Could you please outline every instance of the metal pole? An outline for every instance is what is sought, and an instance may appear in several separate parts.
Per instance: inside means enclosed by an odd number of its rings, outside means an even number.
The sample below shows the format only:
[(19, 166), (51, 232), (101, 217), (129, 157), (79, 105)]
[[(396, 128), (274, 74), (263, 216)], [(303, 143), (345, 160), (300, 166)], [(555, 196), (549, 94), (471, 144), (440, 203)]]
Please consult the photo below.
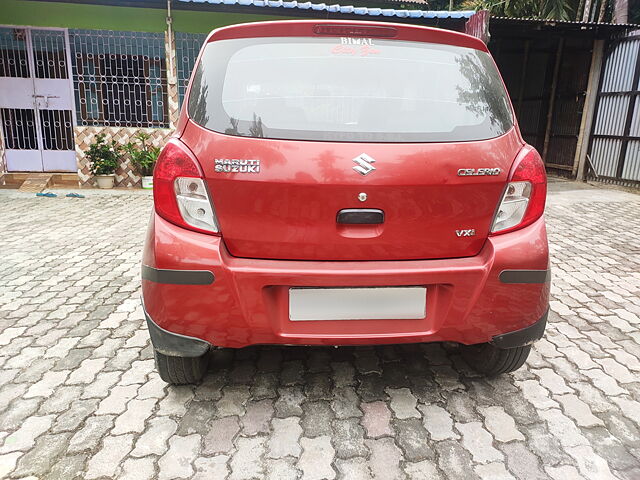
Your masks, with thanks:
[(590, 17), (592, 1), (590, 0), (586, 0), (583, 13), (582, 21), (585, 22), (589, 22), (589, 17)]
[(168, 61), (168, 81), (170, 82), (174, 81), (174, 76), (173, 53), (174, 49), (173, 42), (172, 15), (171, 17), (171, 0), (167, 0), (167, 16), (166, 20), (167, 28), (167, 41), (169, 50)]
[(564, 42), (564, 38), (562, 36), (558, 42), (558, 46), (557, 48), (555, 62), (551, 89), (547, 119), (542, 157), (546, 164), (546, 156), (548, 152), (549, 143), (551, 135), (552, 124), (555, 102), (555, 97), (561, 61)]
[(594, 119), (595, 108), (604, 56), (604, 40), (595, 40), (593, 45), (592, 56), (585, 100), (577, 144), (573, 171), (578, 181), (583, 181), (585, 177), (586, 165), (589, 144), (590, 140), (588, 132), (591, 132)]
[(620, 24), (626, 24), (628, 21), (628, 0), (614, 0), (613, 5), (614, 6), (613, 13), (613, 22)]
[(604, 20), (604, 16), (605, 17), (608, 0), (602, 0), (599, 13), (597, 22), (601, 24)]

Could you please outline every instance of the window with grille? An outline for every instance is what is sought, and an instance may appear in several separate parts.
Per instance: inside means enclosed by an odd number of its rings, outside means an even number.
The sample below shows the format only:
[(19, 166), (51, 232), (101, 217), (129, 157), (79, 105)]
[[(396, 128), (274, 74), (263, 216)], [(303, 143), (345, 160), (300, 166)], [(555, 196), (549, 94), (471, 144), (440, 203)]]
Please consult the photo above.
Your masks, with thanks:
[(167, 78), (164, 33), (153, 33), (91, 30), (69, 30), (72, 53), (78, 125), (91, 126), (140, 127), (169, 127), (169, 120), (167, 102)]
[(198, 34), (175, 32), (175, 43), (177, 63), (177, 74), (179, 101), (179, 105), (182, 106), (183, 101), (191, 74), (201, 47), (207, 36), (206, 34)]

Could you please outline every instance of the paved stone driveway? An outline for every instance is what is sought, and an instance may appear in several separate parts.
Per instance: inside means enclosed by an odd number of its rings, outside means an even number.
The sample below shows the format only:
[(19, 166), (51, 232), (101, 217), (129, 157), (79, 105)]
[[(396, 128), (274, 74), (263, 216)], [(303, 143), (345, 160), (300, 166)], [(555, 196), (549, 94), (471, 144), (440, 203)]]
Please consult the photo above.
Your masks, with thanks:
[(602, 188), (576, 190), (573, 184), (555, 182), (548, 212), (553, 258), (553, 302), (546, 339), (538, 343), (526, 366), (514, 374), (487, 381), (474, 375), (454, 350), (432, 345), (374, 348), (258, 348), (214, 353), (214, 369), (199, 387), (166, 387), (156, 375), (138, 298), (140, 249), (151, 200), (145, 192), (86, 192), (87, 199), (43, 198), (0, 190), (0, 478), (77, 478), (168, 479), (331, 478), (503, 479), (640, 478), (640, 196)]

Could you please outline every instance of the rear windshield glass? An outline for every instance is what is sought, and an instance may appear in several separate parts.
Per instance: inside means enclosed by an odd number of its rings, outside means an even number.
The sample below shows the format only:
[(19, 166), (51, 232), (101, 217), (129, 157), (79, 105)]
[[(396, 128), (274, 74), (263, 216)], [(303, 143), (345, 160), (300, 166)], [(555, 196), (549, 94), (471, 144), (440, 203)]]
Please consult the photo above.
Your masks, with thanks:
[(188, 102), (188, 113), (196, 123), (214, 131), (231, 135), (277, 139), (376, 142), (436, 142), (481, 140), (500, 136), (513, 125), (507, 97), (495, 66), (488, 54), (474, 49), (431, 43), (358, 38), (287, 38), (253, 38), (216, 41), (207, 45), (197, 68)]

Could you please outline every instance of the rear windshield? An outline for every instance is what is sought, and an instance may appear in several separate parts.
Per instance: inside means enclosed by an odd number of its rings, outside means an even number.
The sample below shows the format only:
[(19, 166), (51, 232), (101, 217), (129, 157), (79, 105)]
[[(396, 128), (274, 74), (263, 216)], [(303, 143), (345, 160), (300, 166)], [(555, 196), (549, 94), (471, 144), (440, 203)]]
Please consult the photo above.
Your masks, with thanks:
[(487, 53), (473, 49), (441, 44), (360, 38), (287, 38), (254, 38), (214, 41), (207, 45), (195, 74), (188, 102), (189, 116), (202, 127), (230, 135), (279, 139), (366, 142), (438, 142), (482, 140), (499, 136), (512, 126), (511, 112), (505, 91), (493, 61)]

